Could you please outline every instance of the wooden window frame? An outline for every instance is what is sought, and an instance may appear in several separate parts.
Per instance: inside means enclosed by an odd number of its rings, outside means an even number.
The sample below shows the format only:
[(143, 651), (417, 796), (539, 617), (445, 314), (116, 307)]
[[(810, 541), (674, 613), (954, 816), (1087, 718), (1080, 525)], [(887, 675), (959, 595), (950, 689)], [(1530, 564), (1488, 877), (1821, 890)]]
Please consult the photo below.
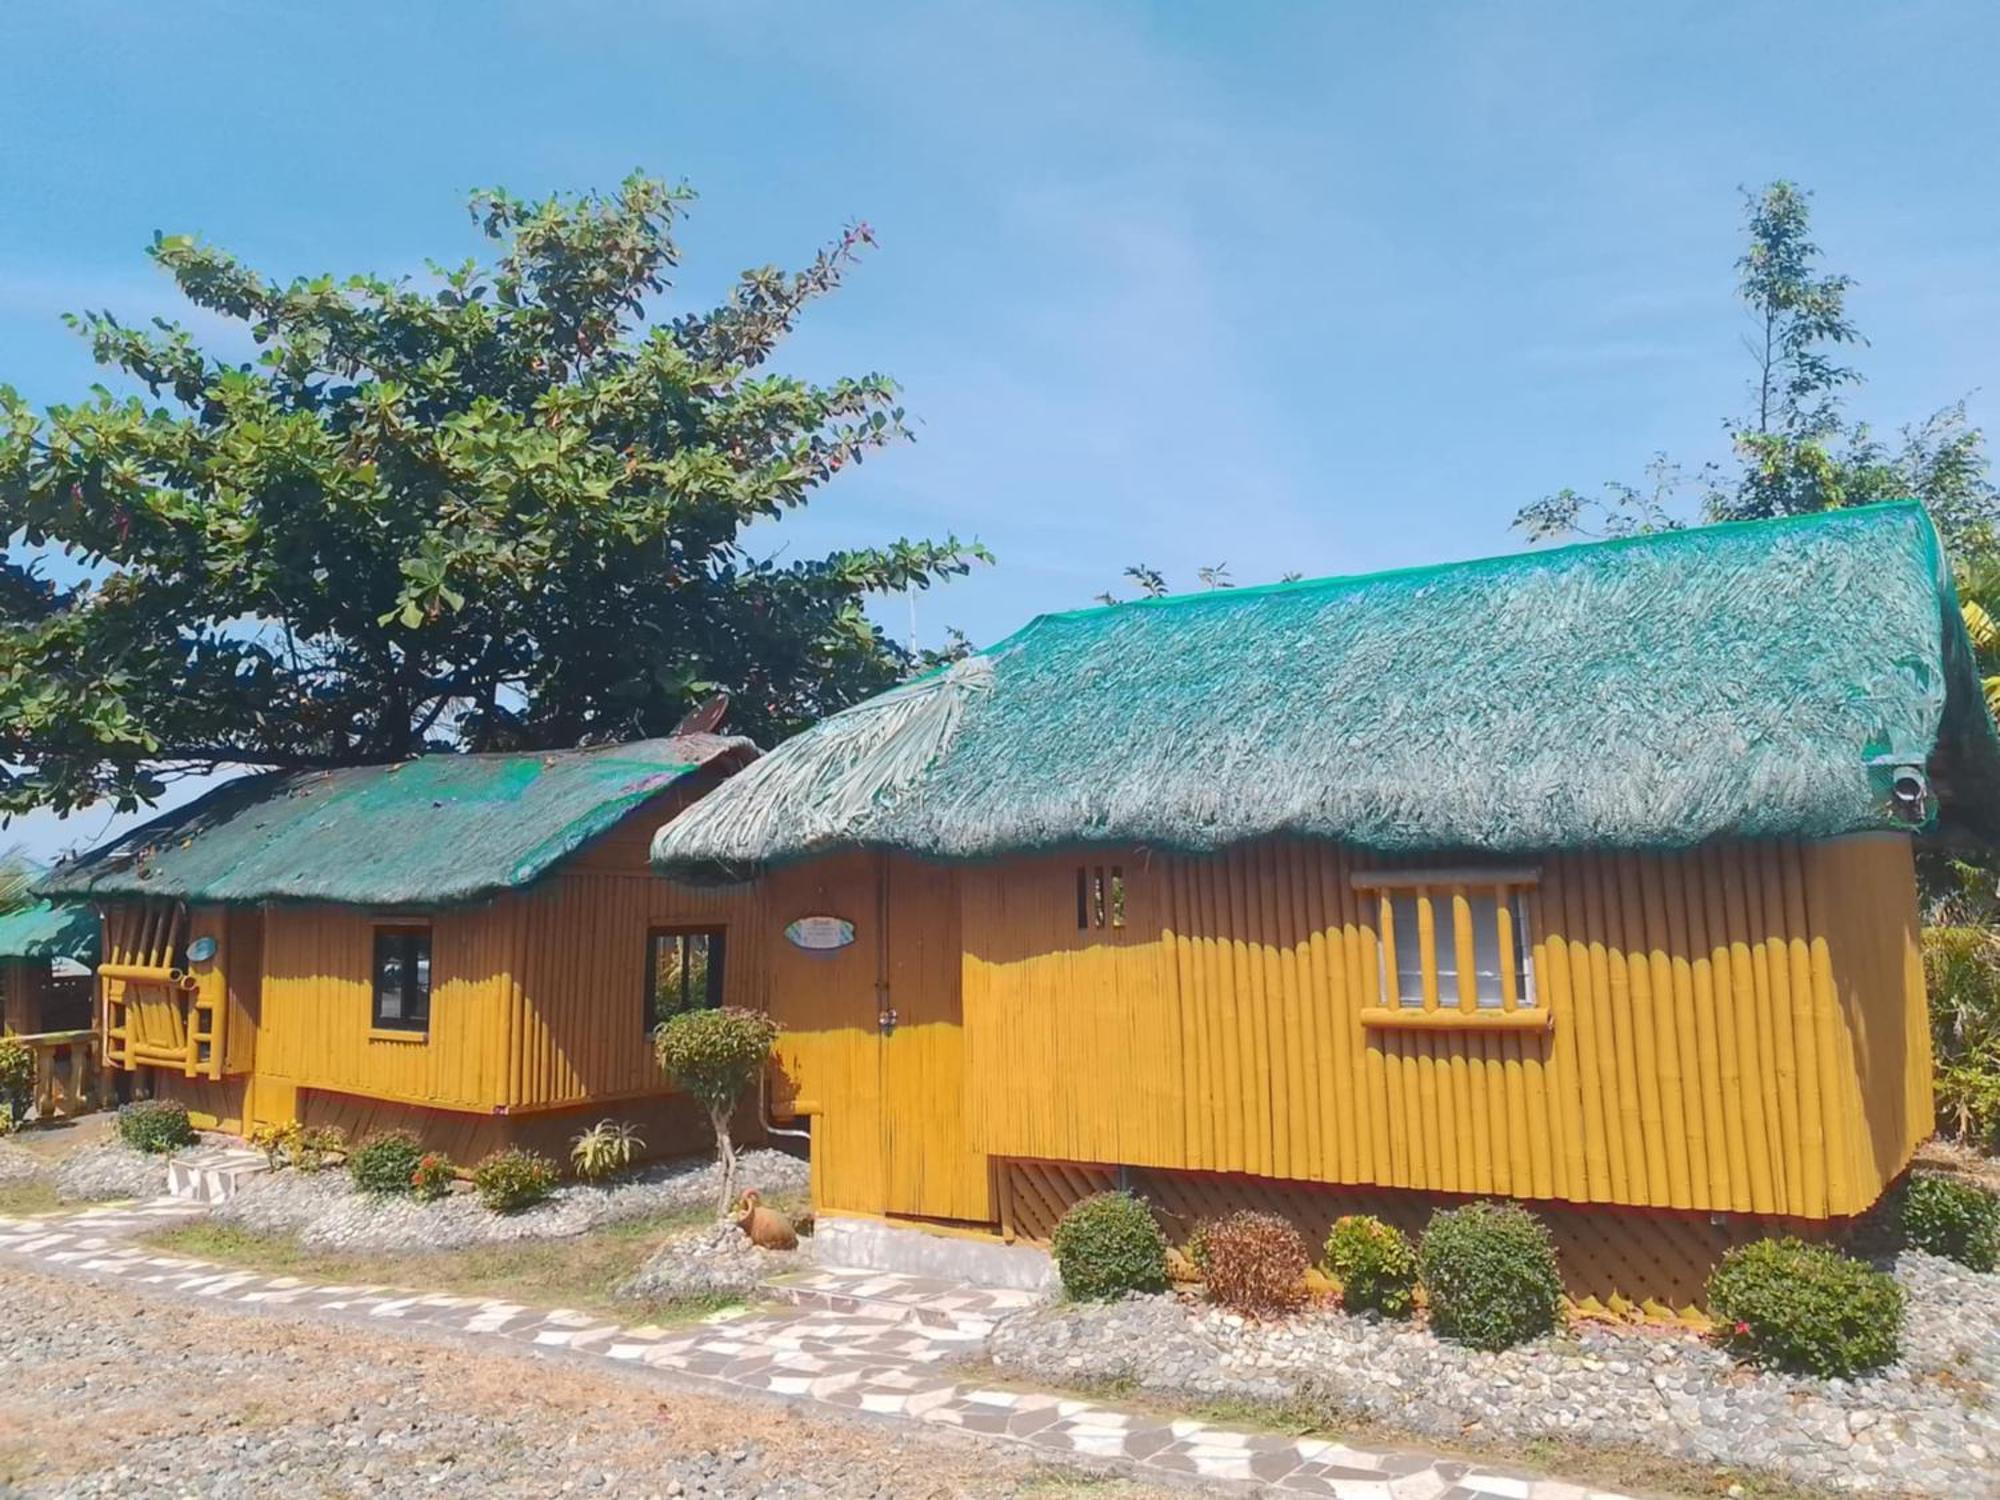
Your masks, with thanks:
[(707, 937), (710, 941), (707, 1001), (700, 1006), (688, 1006), (683, 1010), (721, 1008), (726, 1002), (725, 988), (728, 960), (728, 924), (669, 924), (648, 927), (646, 939), (645, 980), (642, 1002), (642, 1015), (645, 1036), (650, 1037), (661, 1023), (656, 1017), (659, 945), (662, 938)]
[[(1539, 886), (1539, 872), (1531, 868), (1464, 868), (1390, 870), (1356, 873), (1350, 881), (1357, 891), (1377, 895), (1376, 925), (1378, 984), (1377, 1004), (1361, 1010), (1363, 1025), (1382, 1029), (1548, 1030), (1553, 1018), (1536, 990), (1533, 898)], [(1499, 1006), (1479, 1004), (1471, 901), (1476, 897), (1492, 898), (1497, 935), (1501, 995)], [(1439, 901), (1452, 903), (1456, 996), (1441, 995), (1433, 912)], [(1406, 1005), (1400, 984), (1399, 943), (1417, 942), (1422, 975), (1421, 1004)], [(1398, 896), (1414, 898), (1418, 929), (1414, 936), (1397, 932), (1394, 902)]]
[[(370, 982), (370, 1037), (401, 1041), (426, 1040), (430, 1032), (432, 999), (436, 988), (434, 934), (430, 923), (405, 921), (376, 922), (372, 928)], [(402, 991), (404, 1016), (393, 1018), (383, 1016), (381, 1004), (384, 939), (393, 938), (411, 942), (421, 939), (424, 962), (420, 968), (414, 946), (404, 951), (405, 974)], [(413, 996), (421, 1000), (421, 1017), (415, 1021), (408, 1017)]]
[(1122, 931), (1127, 925), (1129, 895), (1122, 864), (1086, 864), (1075, 867), (1077, 929), (1081, 932), (1103, 932)]

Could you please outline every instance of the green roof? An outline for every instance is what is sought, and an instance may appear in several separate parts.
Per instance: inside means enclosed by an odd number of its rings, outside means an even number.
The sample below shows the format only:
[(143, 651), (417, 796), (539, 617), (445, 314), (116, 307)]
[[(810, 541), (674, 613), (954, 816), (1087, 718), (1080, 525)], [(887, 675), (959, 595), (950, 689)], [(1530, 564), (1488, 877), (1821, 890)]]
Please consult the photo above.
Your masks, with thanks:
[(1890, 791), (1901, 769), (1928, 770), (1948, 814), (1984, 828), (2000, 803), (2000, 741), (1985, 710), (1939, 539), (1922, 507), (1906, 502), (1802, 517), (1683, 530), (1434, 567), (1155, 600), (1039, 617), (1010, 638), (936, 674), (830, 717), (779, 748), (660, 830), (655, 866), (688, 878), (741, 878), (778, 862), (837, 848), (887, 848), (950, 861), (1105, 842), (1202, 852), (1277, 833), (1323, 838), (1384, 852), (1681, 847), (1720, 837), (1825, 836), (1911, 824)]
[(64, 958), (94, 966), (99, 957), (99, 921), (88, 903), (37, 899), (0, 914), (0, 959), (43, 958)]
[(688, 735), (591, 749), (487, 755), (435, 754), (392, 765), (256, 775), (235, 780), (107, 845), (57, 867), (40, 885), (51, 894), (99, 897), (149, 895), (216, 904), (295, 900), (390, 906), (425, 906), (474, 900), (530, 881), (701, 766), (719, 760), (738, 763), (756, 754), (748, 741), (711, 735)]

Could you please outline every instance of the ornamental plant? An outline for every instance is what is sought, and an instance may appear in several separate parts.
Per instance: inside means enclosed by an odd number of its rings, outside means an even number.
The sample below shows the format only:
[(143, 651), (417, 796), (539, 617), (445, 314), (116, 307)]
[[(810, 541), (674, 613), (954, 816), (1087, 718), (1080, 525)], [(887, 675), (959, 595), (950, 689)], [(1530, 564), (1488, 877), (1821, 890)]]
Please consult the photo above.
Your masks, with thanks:
[(1259, 1316), (1293, 1311), (1305, 1301), (1304, 1277), (1309, 1264), (1303, 1238), (1288, 1220), (1270, 1213), (1248, 1210), (1231, 1213), (1210, 1223), (1206, 1237), (1206, 1282), (1211, 1298), (1234, 1311)]
[(374, 1135), (349, 1153), (346, 1169), (358, 1190), (375, 1195), (409, 1195), (413, 1190), (413, 1178), (424, 1153), (415, 1136), (406, 1131), (396, 1130)]
[(448, 1157), (441, 1153), (427, 1152), (420, 1157), (410, 1176), (410, 1191), (421, 1201), (436, 1201), (446, 1196), (456, 1178), (456, 1170)]
[(1543, 1223), (1517, 1204), (1481, 1200), (1435, 1213), (1418, 1247), (1418, 1278), (1426, 1293), (1433, 1328), (1442, 1336), (1487, 1351), (1501, 1350), (1551, 1332), (1560, 1320), (1562, 1291), (1554, 1245)]
[(33, 1050), (15, 1036), (0, 1037), (0, 1135), (9, 1134), (24, 1121), (32, 1101), (35, 1066)]
[(658, 1059), (671, 1081), (694, 1097), (707, 1110), (715, 1139), (719, 1171), (718, 1215), (727, 1215), (736, 1200), (736, 1157), (729, 1120), (741, 1096), (756, 1082), (770, 1057), (780, 1029), (765, 1013), (735, 1006), (686, 1012), (668, 1019), (654, 1034)]
[(621, 1175), (630, 1169), (638, 1152), (644, 1149), (644, 1143), (631, 1124), (605, 1119), (574, 1138), (570, 1152), (572, 1169), (577, 1177), (587, 1182), (599, 1182)]
[(539, 1153), (518, 1148), (493, 1152), (475, 1167), (472, 1174), (474, 1188), (484, 1206), (495, 1213), (514, 1213), (548, 1199), (557, 1182), (558, 1172), (555, 1163)]
[(151, 1154), (164, 1154), (177, 1148), (195, 1145), (198, 1139), (191, 1124), (186, 1106), (178, 1101), (161, 1099), (145, 1099), (123, 1106), (118, 1113), (117, 1128), (122, 1141), (135, 1149)]
[(1340, 1284), (1342, 1304), (1349, 1312), (1375, 1311), (1392, 1318), (1404, 1318), (1411, 1312), (1418, 1275), (1418, 1258), (1415, 1248), (1399, 1229), (1372, 1215), (1353, 1215), (1341, 1217), (1333, 1225), (1323, 1251), (1326, 1270)]
[(1708, 1283), (1708, 1299), (1720, 1342), (1740, 1357), (1779, 1369), (1826, 1378), (1851, 1376), (1886, 1365), (1896, 1357), (1904, 1311), (1904, 1293), (1891, 1277), (1829, 1247), (1788, 1237), (1759, 1240), (1727, 1252)]
[(2000, 1256), (2000, 1195), (1976, 1184), (1938, 1175), (1926, 1174), (1913, 1177), (1904, 1191), (1901, 1207), (1902, 1227), (1910, 1245), (1930, 1253), (1947, 1257), (1977, 1271), (1993, 1271)]
[(1069, 1208), (1055, 1228), (1051, 1247), (1066, 1293), (1074, 1300), (1109, 1300), (1131, 1292), (1158, 1292), (1167, 1289), (1166, 1240), (1146, 1203), (1127, 1192), (1104, 1192), (1086, 1198)]

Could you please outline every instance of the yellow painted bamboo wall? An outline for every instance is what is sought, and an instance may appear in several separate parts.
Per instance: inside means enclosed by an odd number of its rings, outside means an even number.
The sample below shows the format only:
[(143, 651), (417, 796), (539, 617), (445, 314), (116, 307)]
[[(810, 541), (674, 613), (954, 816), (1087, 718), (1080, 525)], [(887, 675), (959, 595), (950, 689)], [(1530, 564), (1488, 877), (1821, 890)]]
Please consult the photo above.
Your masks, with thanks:
[(1276, 1178), (1818, 1218), (1868, 1208), (1931, 1128), (1928, 1042), (1910, 841), (1885, 834), (1831, 841), (1717, 848), (1677, 855), (1561, 856), (1542, 861), (1531, 916), (1535, 986), (1554, 1019), (1547, 1032), (1399, 1031), (1364, 1028), (1358, 1012), (1379, 1003), (1374, 900), (1351, 889), (1354, 858), (1334, 847), (1270, 841), (1207, 860), (1125, 855), (1127, 926), (1078, 931), (1074, 859), (1040, 858), (962, 872), (966, 1106), (971, 1145), (991, 1155), (1247, 1173)]
[[(652, 876), (646, 862), (650, 834), (712, 776), (644, 806), (533, 887), (478, 904), (415, 917), (340, 905), (269, 906), (263, 911), (260, 984), (237, 984), (236, 965), (257, 967), (255, 929), (234, 916), (217, 966), (229, 966), (231, 991), (255, 997), (258, 1110), (287, 1108), (299, 1090), (320, 1090), (401, 1104), (483, 1112), (556, 1110), (581, 1104), (669, 1094), (647, 1038), (644, 1012), (647, 936), (654, 928), (723, 926), (725, 1003), (761, 1008), (767, 984), (761, 894), (748, 886), (713, 893), (675, 887)], [(374, 930), (380, 922), (428, 921), (432, 934), (432, 996), (428, 1033), (377, 1032), (371, 1027)]]

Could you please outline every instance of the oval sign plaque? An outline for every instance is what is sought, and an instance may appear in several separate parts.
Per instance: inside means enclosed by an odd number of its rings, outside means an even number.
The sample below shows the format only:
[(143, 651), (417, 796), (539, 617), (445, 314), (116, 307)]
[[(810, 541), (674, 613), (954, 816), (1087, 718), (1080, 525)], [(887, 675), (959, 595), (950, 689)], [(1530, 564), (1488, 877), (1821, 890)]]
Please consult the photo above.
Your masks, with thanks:
[(784, 935), (794, 946), (807, 951), (834, 951), (851, 945), (855, 939), (855, 929), (852, 922), (832, 915), (807, 915), (794, 920), (784, 928)]
[(213, 936), (202, 936), (190, 943), (187, 950), (187, 958), (190, 963), (204, 963), (214, 958), (217, 950), (217, 942)]

